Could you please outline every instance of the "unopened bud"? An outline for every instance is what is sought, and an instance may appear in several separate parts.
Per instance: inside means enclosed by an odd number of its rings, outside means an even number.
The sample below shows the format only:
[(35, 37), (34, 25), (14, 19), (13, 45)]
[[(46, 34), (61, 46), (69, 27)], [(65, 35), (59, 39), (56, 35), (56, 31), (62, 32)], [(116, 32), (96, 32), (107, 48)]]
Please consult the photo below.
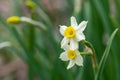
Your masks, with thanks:
[(11, 24), (16, 24), (20, 23), (20, 17), (16, 16), (11, 16), (13, 17), (9, 17), (7, 20), (8, 23)]
[(26, 6), (30, 8), (34, 8), (36, 5), (33, 1), (29, 0), (27, 0), (25, 3)]

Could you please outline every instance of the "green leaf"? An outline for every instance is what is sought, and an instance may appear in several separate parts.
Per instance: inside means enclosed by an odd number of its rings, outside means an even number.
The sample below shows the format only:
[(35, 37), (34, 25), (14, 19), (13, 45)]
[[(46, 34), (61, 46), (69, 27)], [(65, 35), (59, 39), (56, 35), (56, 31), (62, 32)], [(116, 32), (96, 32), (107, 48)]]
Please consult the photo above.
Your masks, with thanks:
[(104, 52), (101, 60), (100, 61), (99, 66), (98, 64), (98, 69), (95, 76), (95, 80), (98, 80), (104, 68), (106, 61), (108, 57), (111, 45), (116, 33), (117, 33), (118, 29), (118, 27), (112, 34), (109, 40), (106, 48)]

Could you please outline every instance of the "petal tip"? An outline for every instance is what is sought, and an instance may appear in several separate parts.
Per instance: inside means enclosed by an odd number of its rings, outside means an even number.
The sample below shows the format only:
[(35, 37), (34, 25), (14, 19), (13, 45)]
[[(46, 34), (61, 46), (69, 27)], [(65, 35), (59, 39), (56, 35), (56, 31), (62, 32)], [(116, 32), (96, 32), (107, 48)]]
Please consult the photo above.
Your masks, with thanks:
[(86, 20), (82, 21), (87, 24), (88, 22), (89, 21), (84, 21)]
[(61, 27), (61, 25), (57, 25), (60, 27)]
[(71, 16), (71, 18), (76, 18), (73, 16)]
[(71, 16), (71, 20), (75, 20), (77, 19), (73, 16)]
[(68, 70), (72, 67), (67, 67), (67, 71)]

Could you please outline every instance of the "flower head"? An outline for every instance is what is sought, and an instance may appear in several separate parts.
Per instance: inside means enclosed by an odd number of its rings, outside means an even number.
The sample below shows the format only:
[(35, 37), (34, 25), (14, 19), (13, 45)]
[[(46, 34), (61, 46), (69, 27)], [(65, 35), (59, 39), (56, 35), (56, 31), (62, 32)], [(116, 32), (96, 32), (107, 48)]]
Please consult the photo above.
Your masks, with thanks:
[(35, 8), (36, 4), (31, 0), (27, 0), (25, 3), (27, 7), (31, 8)]
[(7, 20), (8, 23), (11, 24), (16, 24), (20, 23), (20, 17), (16, 16), (11, 16), (13, 17), (9, 17)]
[(64, 37), (62, 41), (61, 42), (61, 48), (64, 48), (69, 45), (71, 50), (77, 49), (78, 47), (78, 42), (82, 40), (85, 40), (85, 34), (84, 36), (83, 32), (86, 27), (87, 23), (87, 21), (83, 21), (78, 25), (76, 20), (75, 17), (72, 16), (71, 19), (71, 25), (67, 27), (68, 26), (62, 25), (64, 26), (60, 26), (60, 31), (61, 35), (65, 36)]
[(64, 61), (69, 61), (69, 63), (67, 67), (67, 69), (69, 69), (75, 65), (75, 64), (79, 66), (83, 66), (83, 60), (82, 56), (81, 56), (79, 51), (77, 50), (65, 50), (65, 52), (61, 53), (60, 57), (59, 58)]

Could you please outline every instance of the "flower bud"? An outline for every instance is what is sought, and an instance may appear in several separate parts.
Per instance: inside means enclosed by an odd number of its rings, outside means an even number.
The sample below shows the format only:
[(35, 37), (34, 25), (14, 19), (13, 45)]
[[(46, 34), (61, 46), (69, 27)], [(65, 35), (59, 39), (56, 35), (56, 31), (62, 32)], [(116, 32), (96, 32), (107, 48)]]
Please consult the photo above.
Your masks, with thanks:
[(11, 24), (16, 24), (20, 23), (20, 17), (16, 16), (11, 16), (13, 17), (9, 17), (7, 20), (8, 23)]
[(32, 9), (33, 8), (37, 5), (32, 1), (31, 0), (27, 0), (25, 3), (26, 6)]

